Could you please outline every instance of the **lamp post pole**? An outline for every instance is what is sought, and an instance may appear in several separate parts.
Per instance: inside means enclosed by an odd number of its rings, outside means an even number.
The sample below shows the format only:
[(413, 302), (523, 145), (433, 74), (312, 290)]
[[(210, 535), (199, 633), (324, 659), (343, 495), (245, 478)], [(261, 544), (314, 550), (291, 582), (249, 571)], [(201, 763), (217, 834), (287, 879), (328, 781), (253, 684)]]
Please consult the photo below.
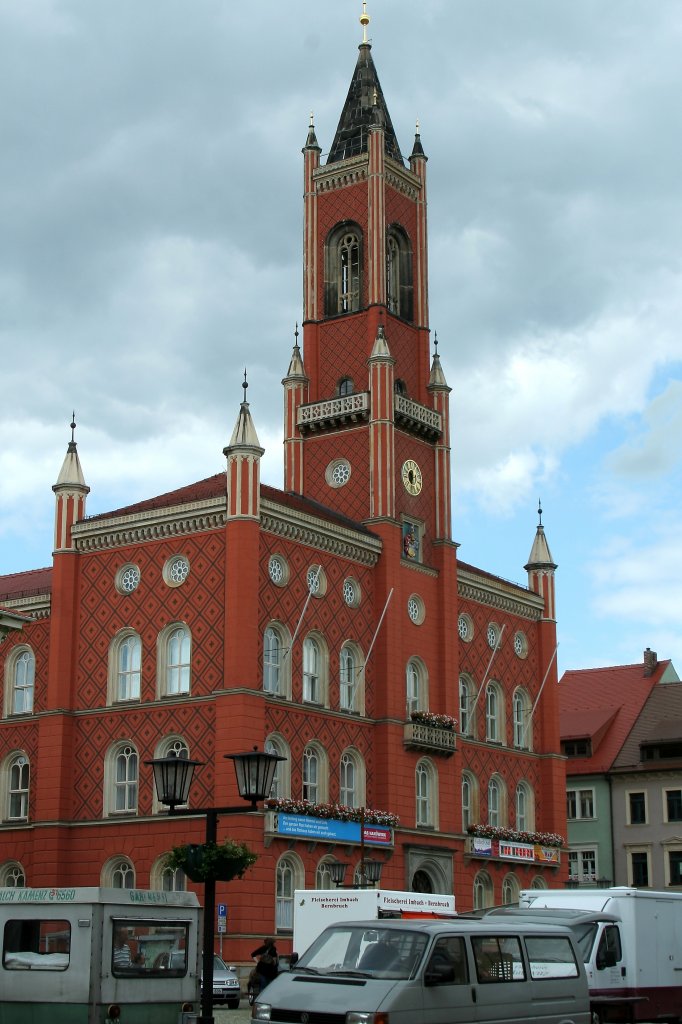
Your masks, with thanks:
[[(258, 812), (258, 804), (270, 793), (278, 762), (286, 759), (278, 755), (259, 751), (255, 748), (251, 753), (224, 755), (234, 762), (240, 796), (250, 803), (251, 807), (239, 806), (199, 808), (180, 806), (187, 803), (194, 768), (203, 763), (178, 756), (174, 753), (145, 763), (152, 765), (159, 802), (169, 807), (169, 816), (205, 816), (205, 844), (216, 844), (218, 816)], [(202, 969), (201, 1014), (197, 1024), (213, 1024), (214, 931), (216, 880), (210, 873), (204, 880), (204, 905)]]

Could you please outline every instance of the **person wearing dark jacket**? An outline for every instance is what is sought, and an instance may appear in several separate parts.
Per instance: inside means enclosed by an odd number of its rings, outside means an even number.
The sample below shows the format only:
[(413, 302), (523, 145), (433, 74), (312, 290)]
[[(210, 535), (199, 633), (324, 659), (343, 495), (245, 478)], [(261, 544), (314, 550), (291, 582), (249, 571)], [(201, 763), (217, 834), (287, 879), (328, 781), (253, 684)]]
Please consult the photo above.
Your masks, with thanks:
[(259, 986), (259, 993), (278, 975), (278, 953), (276, 947), (274, 938), (270, 937), (264, 939), (263, 944), (256, 949), (250, 955), (257, 960), (255, 971), (256, 970)]

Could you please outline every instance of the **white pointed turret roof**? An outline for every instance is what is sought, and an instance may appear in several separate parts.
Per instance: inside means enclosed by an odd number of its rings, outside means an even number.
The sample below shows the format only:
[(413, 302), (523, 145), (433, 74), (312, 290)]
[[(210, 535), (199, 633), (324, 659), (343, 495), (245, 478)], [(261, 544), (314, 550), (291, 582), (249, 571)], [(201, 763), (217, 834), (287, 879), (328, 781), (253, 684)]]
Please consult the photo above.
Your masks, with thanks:
[(244, 395), (229, 445), (222, 451), (226, 454), (236, 448), (244, 448), (255, 449), (262, 455), (264, 451), (260, 444), (249, 408), (249, 404), (246, 400), (246, 390), (248, 386), (245, 370), (243, 383)]
[(383, 359), (388, 359), (392, 358), (385, 335), (384, 327), (380, 324), (377, 329), (377, 334), (375, 339), (370, 357), (370, 359), (382, 358)]
[(437, 334), (434, 338), (434, 352), (430, 374), (429, 383), (429, 387), (440, 387), (449, 389), (440, 360), (438, 349)]
[(542, 567), (547, 568), (556, 569), (557, 565), (553, 560), (541, 520), (542, 512), (541, 506), (539, 506), (538, 513), (540, 518), (528, 562), (525, 567), (526, 570)]
[(289, 366), (285, 380), (292, 378), (306, 378), (305, 370), (301, 353), (298, 343), (298, 324), (295, 333), (295, 341)]
[(61, 489), (77, 489), (88, 493), (90, 489), (86, 484), (80, 462), (74, 437), (75, 427), (75, 418), (71, 424), (72, 435), (56, 484), (52, 486), (54, 491)]

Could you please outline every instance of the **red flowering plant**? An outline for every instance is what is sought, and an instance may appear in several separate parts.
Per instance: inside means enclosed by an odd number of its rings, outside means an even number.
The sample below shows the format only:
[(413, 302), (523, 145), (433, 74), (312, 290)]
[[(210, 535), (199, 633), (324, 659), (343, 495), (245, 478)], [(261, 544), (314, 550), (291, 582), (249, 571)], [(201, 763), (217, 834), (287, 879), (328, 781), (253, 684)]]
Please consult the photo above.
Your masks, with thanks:
[(410, 713), (410, 718), (413, 722), (437, 728), (453, 731), (457, 723), (457, 719), (452, 716), (425, 711), (416, 710)]
[[(360, 822), (363, 817), (363, 809), (329, 802), (323, 803), (316, 803), (303, 799), (296, 800), (289, 798), (271, 798), (266, 801), (267, 809), (283, 813), (304, 815), (318, 818)], [(386, 811), (364, 808), (364, 823), (394, 828), (399, 824), (399, 816)]]
[(486, 838), (551, 847), (561, 847), (565, 845), (565, 840), (561, 835), (552, 833), (519, 831), (504, 827), (478, 824), (474, 824), (467, 827), (468, 834), (478, 837)]

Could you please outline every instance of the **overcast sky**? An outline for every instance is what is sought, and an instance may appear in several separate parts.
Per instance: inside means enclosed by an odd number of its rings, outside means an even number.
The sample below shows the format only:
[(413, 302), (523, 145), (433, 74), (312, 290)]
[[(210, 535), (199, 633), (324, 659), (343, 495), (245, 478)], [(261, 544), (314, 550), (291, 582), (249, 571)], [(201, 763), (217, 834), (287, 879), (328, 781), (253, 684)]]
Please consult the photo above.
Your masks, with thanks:
[[(682, 666), (682, 200), (682, 3), (667, 0), (369, 0), (372, 52), (401, 149), (409, 155), (418, 118), (428, 163), (431, 322), (451, 388), (454, 534), (464, 560), (522, 584), (537, 521), (538, 497), (557, 572), (560, 669), (639, 661), (647, 645)], [(281, 487), (281, 385), (301, 311), (302, 155), (311, 110), (323, 154), (331, 144), (361, 42), (360, 0), (0, 0), (0, 422), (0, 574), (50, 565), (54, 484), (69, 440), (72, 408), (76, 410), (78, 448), (90, 492), (88, 513), (105, 511), (218, 472), (237, 414), (244, 366), (248, 366), (251, 411), (264, 448), (263, 478)]]

